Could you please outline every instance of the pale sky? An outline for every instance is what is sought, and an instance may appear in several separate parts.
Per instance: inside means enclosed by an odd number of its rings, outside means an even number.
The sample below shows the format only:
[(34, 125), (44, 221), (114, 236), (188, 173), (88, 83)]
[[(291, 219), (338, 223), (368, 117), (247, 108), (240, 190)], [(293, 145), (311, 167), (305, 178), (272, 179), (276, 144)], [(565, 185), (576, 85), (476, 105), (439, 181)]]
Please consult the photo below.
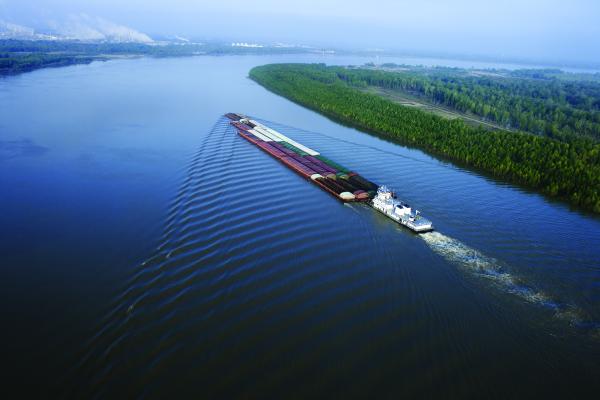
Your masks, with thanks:
[(277, 41), (342, 47), (373, 48), (530, 58), (600, 62), (600, 1), (588, 0), (504, 0), (500, 1), (468, 0), (445, 1), (437, 0), (301, 0), (297, 1), (257, 0), (222, 0), (218, 1), (168, 0), (0, 0), (0, 19), (40, 29), (67, 20), (70, 15), (85, 14), (128, 26), (150, 35), (180, 35), (195, 38), (206, 38), (245, 41)]

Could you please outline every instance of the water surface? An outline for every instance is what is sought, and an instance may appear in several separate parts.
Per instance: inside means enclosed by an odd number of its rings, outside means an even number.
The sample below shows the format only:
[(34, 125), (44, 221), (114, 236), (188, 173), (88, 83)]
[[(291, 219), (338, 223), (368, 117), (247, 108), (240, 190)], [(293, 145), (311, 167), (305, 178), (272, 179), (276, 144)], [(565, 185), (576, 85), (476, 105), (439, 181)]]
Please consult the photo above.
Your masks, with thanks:
[[(306, 56), (278, 57), (213, 57), (125, 60), (41, 71), (0, 80), (0, 248), (2, 256), (2, 338), (9, 350), (5, 359), (13, 365), (8, 379), (33, 384), (43, 393), (163, 396), (177, 394), (221, 396), (291, 395), (298, 398), (330, 392), (340, 395), (519, 396), (539, 394), (570, 394), (596, 385), (600, 352), (600, 220), (539, 196), (337, 124), (270, 93), (246, 78), (251, 66), (277, 61), (309, 61), (360, 65), (368, 59)], [(344, 205), (301, 178), (235, 134), (220, 116), (230, 110), (255, 116), (374, 181), (387, 184), (434, 221), (438, 231), (418, 237), (362, 205)]]

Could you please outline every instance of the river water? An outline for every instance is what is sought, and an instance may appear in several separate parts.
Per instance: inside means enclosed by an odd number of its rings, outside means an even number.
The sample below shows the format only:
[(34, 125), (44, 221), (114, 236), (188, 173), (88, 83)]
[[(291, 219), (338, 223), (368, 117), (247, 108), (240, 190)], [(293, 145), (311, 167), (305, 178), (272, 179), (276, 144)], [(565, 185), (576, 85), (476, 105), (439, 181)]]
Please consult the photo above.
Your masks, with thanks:
[[(0, 80), (0, 225), (2, 340), (6, 382), (19, 386), (23, 393), (80, 397), (148, 396), (243, 397), (372, 396), (516, 397), (581, 393), (599, 388), (600, 358), (600, 219), (527, 191), (338, 124), (264, 90), (246, 77), (251, 66), (283, 61), (361, 64), (369, 59), (306, 56), (216, 57), (124, 60), (40, 71)], [(388, 184), (435, 223), (436, 232), (416, 236), (362, 205), (344, 205), (237, 136), (221, 116), (230, 111), (250, 114), (375, 182)]]

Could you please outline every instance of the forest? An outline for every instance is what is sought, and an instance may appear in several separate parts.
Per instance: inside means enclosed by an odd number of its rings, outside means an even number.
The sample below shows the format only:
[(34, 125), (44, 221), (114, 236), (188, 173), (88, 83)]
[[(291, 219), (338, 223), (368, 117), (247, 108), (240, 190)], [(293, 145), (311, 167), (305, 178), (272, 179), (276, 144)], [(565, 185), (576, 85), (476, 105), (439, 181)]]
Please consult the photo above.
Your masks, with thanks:
[(0, 76), (5, 75), (11, 75), (31, 71), (42, 68), (53, 67), (59, 67), (78, 64), (88, 64), (94, 61), (106, 60), (106, 57), (83, 56), (79, 55), (61, 54), (18, 54), (0, 53)]
[(589, 75), (589, 79), (568, 79), (576, 74), (563, 73), (559, 70), (474, 71), (455, 68), (419, 68), (384, 64), (383, 69), (337, 67), (335, 71), (339, 78), (356, 87), (372, 86), (401, 91), (421, 96), (434, 103), (447, 106), (457, 111), (474, 115), (507, 128), (519, 130), (567, 141), (584, 137), (600, 142), (600, 80), (594, 75)]
[[(273, 92), (337, 120), (389, 138), (399, 143), (423, 150), (488, 173), (505, 180), (539, 190), (549, 196), (563, 199), (576, 206), (600, 213), (600, 145), (593, 140), (574, 136), (562, 141), (550, 136), (504, 131), (491, 131), (478, 127), (469, 126), (459, 119), (450, 120), (413, 108), (401, 105), (381, 96), (365, 92), (356, 87), (376, 80), (380, 72), (356, 70), (339, 67), (328, 67), (322, 64), (273, 64), (252, 68), (249, 77)], [(382, 77), (393, 79), (388, 73), (381, 73)], [(493, 91), (484, 92), (493, 96)]]

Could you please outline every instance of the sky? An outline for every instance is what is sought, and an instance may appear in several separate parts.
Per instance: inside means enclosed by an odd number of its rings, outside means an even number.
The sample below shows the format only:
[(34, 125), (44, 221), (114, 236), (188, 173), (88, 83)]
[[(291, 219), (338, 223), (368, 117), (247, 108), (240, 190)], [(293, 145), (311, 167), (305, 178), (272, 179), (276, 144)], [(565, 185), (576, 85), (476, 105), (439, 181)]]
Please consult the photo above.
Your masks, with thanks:
[(127, 26), (151, 36), (178, 35), (196, 39), (219, 39), (239, 41), (257, 41), (280, 42), (363, 49), (374, 48), (423, 53), (436, 53), (530, 59), (600, 62), (600, 0), (504, 0), (500, 1), (468, 0), (443, 1), (439, 0), (299, 0), (295, 1), (273, 0), (74, 0), (0, 0), (0, 19), (40, 29), (59, 25), (76, 16), (84, 15)]

